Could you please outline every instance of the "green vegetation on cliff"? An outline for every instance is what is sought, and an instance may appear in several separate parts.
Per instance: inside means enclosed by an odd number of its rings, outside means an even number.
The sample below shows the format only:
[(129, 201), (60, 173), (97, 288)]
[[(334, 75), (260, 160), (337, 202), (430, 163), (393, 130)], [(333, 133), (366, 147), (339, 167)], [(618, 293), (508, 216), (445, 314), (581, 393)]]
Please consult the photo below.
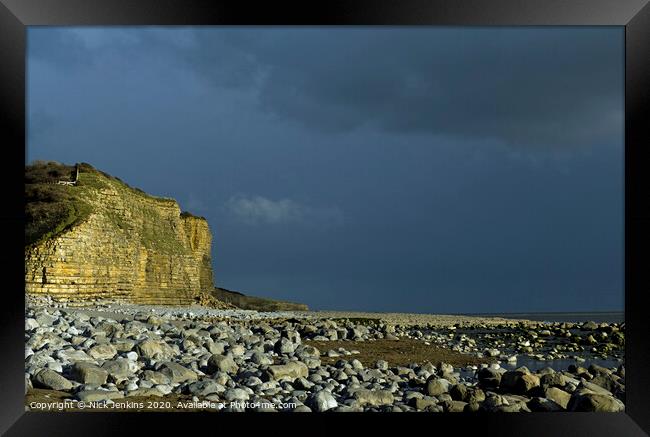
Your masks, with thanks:
[[(37, 161), (25, 167), (25, 195), (26, 199), (25, 212), (26, 216), (25, 237), (25, 245), (31, 245), (58, 235), (86, 219), (92, 211), (92, 200), (98, 191), (106, 189), (113, 189), (159, 202), (175, 203), (174, 199), (152, 196), (137, 188), (133, 188), (118, 178), (96, 169), (92, 165), (85, 163), (70, 166), (53, 161)], [(145, 247), (162, 249), (176, 252), (180, 249), (172, 232), (162, 233), (155, 231), (168, 230), (165, 226), (156, 230), (145, 227), (142, 233), (142, 239)], [(124, 231), (130, 230), (130, 225), (121, 214), (109, 211), (108, 215), (115, 226)], [(142, 213), (154, 219), (162, 219), (157, 209), (146, 205), (134, 203), (134, 207), (140, 208)], [(75, 185), (59, 184), (61, 182), (71, 182)], [(79, 172), (76, 180), (76, 166)]]
[(90, 205), (84, 201), (76, 187), (67, 185), (58, 185), (59, 181), (73, 182), (75, 175), (75, 167), (66, 165), (51, 161), (38, 161), (31, 165), (25, 167), (25, 195), (26, 199), (25, 212), (26, 216), (25, 237), (25, 244), (29, 245), (55, 236), (87, 217), (91, 210)]
[(192, 217), (195, 218), (199, 219), (206, 220), (206, 218), (202, 216), (198, 216), (191, 213), (187, 211), (182, 211), (181, 213), (181, 217), (184, 218)]
[(136, 187), (132, 187), (128, 184), (117, 177), (111, 175), (95, 168), (91, 165), (87, 163), (78, 163), (79, 173), (79, 180), (77, 185), (81, 187), (90, 187), (98, 189), (105, 188), (110, 184), (129, 190), (134, 194), (139, 195), (152, 200), (163, 202), (168, 202), (175, 203), (174, 198), (160, 197), (151, 195)]

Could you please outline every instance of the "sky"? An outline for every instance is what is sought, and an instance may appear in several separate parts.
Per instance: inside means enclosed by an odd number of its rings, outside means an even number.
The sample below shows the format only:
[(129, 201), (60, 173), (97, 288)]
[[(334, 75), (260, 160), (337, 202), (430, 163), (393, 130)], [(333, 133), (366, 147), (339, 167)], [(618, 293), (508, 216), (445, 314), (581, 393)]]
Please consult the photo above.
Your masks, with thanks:
[(306, 303), (313, 309), (432, 313), (603, 311), (623, 309), (624, 39), (623, 27), (323, 27), (32, 27), (28, 28), (27, 161), (86, 162), (152, 194), (176, 198), (182, 209), (207, 218), (213, 234), (213, 261), (216, 285), (251, 295)]

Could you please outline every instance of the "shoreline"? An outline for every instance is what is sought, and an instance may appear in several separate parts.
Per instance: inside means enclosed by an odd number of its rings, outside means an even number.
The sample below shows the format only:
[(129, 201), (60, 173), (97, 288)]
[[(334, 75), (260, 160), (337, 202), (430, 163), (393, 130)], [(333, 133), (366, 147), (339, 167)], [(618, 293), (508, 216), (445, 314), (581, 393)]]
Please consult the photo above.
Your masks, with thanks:
[(176, 314), (185, 313), (207, 314), (215, 310), (218, 314), (238, 317), (247, 316), (263, 318), (277, 317), (354, 318), (379, 319), (404, 323), (433, 323), (443, 326), (455, 323), (466, 323), (470, 322), (489, 324), (507, 322), (533, 324), (544, 322), (553, 323), (558, 322), (579, 323), (591, 321), (598, 323), (624, 323), (624, 311), (590, 311), (522, 312), (500, 313), (423, 313), (389, 312), (349, 310), (289, 310), (269, 311), (234, 309), (225, 310), (196, 305), (179, 306), (175, 305), (153, 305), (133, 304), (99, 300), (82, 304), (71, 302), (56, 302), (44, 296), (28, 295), (27, 304), (40, 307), (44, 306), (53, 309), (103, 312), (128, 315), (133, 309), (153, 309), (157, 314), (168, 312)]
[[(186, 307), (114, 304), (69, 308), (28, 304), (26, 311), (26, 407), (47, 404), (47, 398), (72, 402), (73, 409), (95, 400), (110, 410), (113, 403), (141, 399), (180, 399), (179, 406), (200, 402), (219, 402), (221, 411), (366, 411), (623, 411), (625, 395), (623, 355), (624, 323), (546, 323), (523, 319), (450, 315), (316, 311), (263, 312)], [(566, 368), (552, 369), (554, 361), (570, 363)]]

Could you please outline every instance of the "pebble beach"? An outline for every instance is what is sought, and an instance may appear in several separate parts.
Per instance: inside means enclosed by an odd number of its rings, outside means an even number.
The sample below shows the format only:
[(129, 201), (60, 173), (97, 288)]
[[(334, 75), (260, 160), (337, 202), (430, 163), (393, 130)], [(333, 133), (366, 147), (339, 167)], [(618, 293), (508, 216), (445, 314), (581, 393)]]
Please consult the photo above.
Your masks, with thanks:
[(620, 412), (625, 410), (624, 323), (549, 323), (494, 317), (384, 313), (286, 311), (266, 312), (198, 307), (172, 307), (98, 303), (90, 308), (70, 308), (50, 301), (29, 299), (25, 311), (25, 409), (40, 411), (124, 410), (129, 411), (171, 411), (386, 412), (480, 412), (593, 411)]

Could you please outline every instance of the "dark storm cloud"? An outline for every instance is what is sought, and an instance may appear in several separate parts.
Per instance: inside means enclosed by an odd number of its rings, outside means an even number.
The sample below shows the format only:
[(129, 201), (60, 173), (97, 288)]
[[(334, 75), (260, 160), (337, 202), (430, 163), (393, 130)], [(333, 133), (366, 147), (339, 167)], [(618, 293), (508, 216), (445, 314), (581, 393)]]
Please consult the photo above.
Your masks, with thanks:
[(345, 131), (364, 126), (399, 133), (423, 133), (481, 138), (494, 138), (514, 146), (578, 147), (585, 142), (604, 138), (611, 139), (622, 119), (621, 91), (610, 85), (617, 82), (622, 88), (622, 59), (615, 58), (622, 53), (622, 33), (615, 39), (597, 29), (587, 29), (578, 33), (564, 29), (479, 29), (384, 29), (288, 30), (270, 31), (262, 37), (233, 31), (222, 36), (206, 32), (198, 33), (196, 49), (200, 54), (212, 52), (214, 56), (195, 58), (194, 67), (217, 83), (222, 83), (219, 75), (213, 72), (219, 68), (220, 50), (224, 45), (248, 55), (257, 62), (259, 74), (252, 74), (252, 64), (246, 64), (243, 77), (259, 79), (260, 105), (275, 114), (299, 121), (307, 126), (333, 131)]
[[(274, 115), (328, 132), (345, 132), (362, 127), (395, 133), (493, 139), (515, 147), (565, 148), (582, 146), (593, 141), (613, 140), (623, 116), (622, 95), (623, 73), (621, 32), (615, 37), (601, 29), (523, 28), (493, 29), (488, 28), (406, 29), (393, 28), (253, 29), (186, 29), (180, 42), (161, 32), (124, 30), (121, 36), (106, 35), (114, 44), (126, 46), (127, 54), (135, 46), (174, 57), (181, 68), (187, 68), (217, 87), (248, 87), (256, 90), (260, 106)], [(46, 44), (76, 44), (75, 49), (65, 51), (70, 58), (83, 59), (83, 43), (69, 36), (58, 35)], [(96, 55), (102, 47), (100, 35), (95, 35), (95, 46), (85, 48)], [(52, 50), (39, 49), (34, 56), (51, 56)]]

